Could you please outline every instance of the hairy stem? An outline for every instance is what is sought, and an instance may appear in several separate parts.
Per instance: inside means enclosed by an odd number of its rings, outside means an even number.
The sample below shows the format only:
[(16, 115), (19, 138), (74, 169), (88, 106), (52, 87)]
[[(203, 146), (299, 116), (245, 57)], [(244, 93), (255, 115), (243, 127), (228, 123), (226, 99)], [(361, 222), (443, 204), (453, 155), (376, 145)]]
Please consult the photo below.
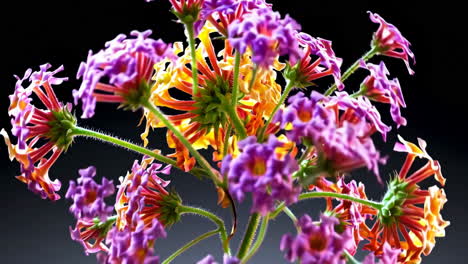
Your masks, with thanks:
[[(359, 59), (352, 64), (345, 72), (341, 77), (341, 81), (343, 82), (356, 71), (359, 67), (359, 63), (361, 59), (365, 61), (366, 62), (370, 59), (376, 54), (378, 53), (377, 48), (373, 48), (370, 50)], [(325, 96), (329, 96), (330, 95), (337, 89), (337, 85), (333, 84), (324, 94)]]
[(81, 136), (96, 139), (116, 145), (120, 146), (127, 149), (152, 157), (157, 160), (164, 163), (176, 166), (176, 161), (170, 158), (166, 157), (148, 149), (121, 139), (116, 138), (106, 134), (88, 129), (80, 127), (75, 126), (72, 130), (72, 134), (75, 136)]
[(229, 242), (224, 222), (222, 219), (210, 212), (200, 208), (198, 208), (187, 206), (180, 206), (179, 209), (179, 213), (184, 214), (189, 214), (187, 213), (195, 214), (206, 217), (216, 224), (218, 226), (218, 230), (220, 234), (220, 238), (222, 243), (223, 249), (225, 253), (230, 254)]
[(183, 246), (172, 254), (165, 260), (161, 263), (164, 264), (168, 264), (172, 261), (178, 256), (193, 246), (202, 241), (220, 232), (220, 229), (216, 229), (205, 233), (197, 237)]
[(239, 259), (243, 259), (248, 252), (254, 238), (260, 218), (260, 215), (257, 213), (253, 213), (250, 217), (246, 232), (245, 233), (238, 252), (237, 256)]

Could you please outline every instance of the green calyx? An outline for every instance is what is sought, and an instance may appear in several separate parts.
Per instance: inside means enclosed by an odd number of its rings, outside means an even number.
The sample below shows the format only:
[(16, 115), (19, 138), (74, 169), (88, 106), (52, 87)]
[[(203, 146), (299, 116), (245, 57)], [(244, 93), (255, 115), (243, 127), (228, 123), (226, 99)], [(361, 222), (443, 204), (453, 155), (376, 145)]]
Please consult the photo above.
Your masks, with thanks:
[(224, 126), (228, 121), (225, 108), (230, 106), (231, 90), (229, 82), (218, 76), (215, 80), (208, 80), (203, 88), (199, 90), (199, 96), (194, 96), (195, 101), (194, 106), (197, 109), (190, 111), (198, 116), (192, 118), (192, 122), (197, 122), (201, 124), (200, 129), (206, 129), (208, 134), (213, 128), (216, 133), (219, 127)]
[(72, 130), (76, 126), (77, 122), (76, 117), (72, 114), (70, 112), (67, 107), (63, 107), (60, 111), (51, 111), (54, 117), (54, 119), (48, 122), (50, 129), (45, 136), (52, 142), (61, 149), (65, 151), (67, 150), (69, 146), (73, 143), (73, 139), (74, 135)]
[(141, 108), (141, 106), (149, 100), (151, 93), (151, 86), (147, 81), (143, 80), (142, 80), (138, 86), (137, 89), (130, 89), (130, 90), (121, 96), (124, 98), (124, 103), (122, 103), (119, 107), (123, 108), (124, 110), (128, 110), (135, 111)]
[(182, 204), (182, 200), (178, 193), (174, 191), (176, 190), (171, 190), (168, 195), (166, 195), (162, 196), (162, 200), (160, 203), (160, 209), (159, 207), (160, 215), (159, 220), (166, 226), (170, 226), (174, 224), (180, 220), (181, 215), (179, 211), (179, 208)]
[(304, 89), (311, 86), (316, 86), (316, 84), (310, 81), (307, 81), (307, 77), (303, 74), (301, 73), (300, 68), (300, 63), (298, 63), (294, 66), (289, 65), (291, 64), (287, 64), (283, 72), (283, 74), (284, 78), (290, 81), (294, 82), (295, 87), (299, 88)]
[(189, 6), (190, 5), (185, 4), (182, 8), (182, 12), (178, 12), (177, 10), (173, 9), (171, 10), (172, 12), (182, 23), (187, 24), (193, 24), (197, 21), (199, 20), (199, 16), (201, 11), (201, 6), (197, 4), (193, 4)]
[(90, 229), (98, 229), (102, 237), (105, 237), (110, 229), (112, 228), (117, 218), (117, 216), (110, 216), (112, 217), (108, 217), (106, 221), (102, 222), (99, 218), (94, 218), (93, 220), (94, 224)]
[(411, 198), (412, 189), (408, 187), (408, 183), (401, 179), (396, 175), (388, 184), (388, 189), (381, 202), (382, 206), (378, 213), (379, 220), (386, 225), (390, 225), (396, 223), (398, 219), (397, 218), (403, 214), (402, 207), (407, 198)]
[(297, 177), (302, 186), (305, 188), (312, 184), (315, 184), (317, 179), (318, 179), (322, 176), (325, 176), (331, 178), (331, 180), (336, 181), (337, 177), (335, 176), (337, 175), (336, 171), (333, 167), (331, 162), (322, 156), (324, 155), (319, 155), (318, 160), (316, 164), (312, 165), (310, 161), (306, 160), (302, 161), (299, 165), (299, 170), (294, 173), (293, 177)]

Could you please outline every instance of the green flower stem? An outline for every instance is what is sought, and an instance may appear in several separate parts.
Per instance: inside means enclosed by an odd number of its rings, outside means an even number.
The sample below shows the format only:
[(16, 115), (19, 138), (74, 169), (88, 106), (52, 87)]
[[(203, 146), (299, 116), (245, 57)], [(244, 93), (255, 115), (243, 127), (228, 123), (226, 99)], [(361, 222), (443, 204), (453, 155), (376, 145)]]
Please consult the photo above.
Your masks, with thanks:
[(284, 103), (295, 84), (295, 82), (290, 80), (287, 80), (287, 83), (284, 91), (278, 103), (275, 107), (270, 116), (265, 124), (261, 129), (258, 135), (259, 142), (263, 141), (264, 133), (265, 135), (266, 130), (271, 122), (274, 116), (279, 109)]
[(230, 135), (232, 131), (232, 125), (228, 125), (228, 127), (226, 131), (223, 148), (223, 157), (224, 157), (228, 154), (229, 144)]
[(193, 88), (192, 97), (197, 96), (198, 92), (198, 72), (196, 55), (195, 40), (194, 31), (194, 27), (193, 23), (186, 23), (185, 26), (188, 34), (187, 38), (190, 47), (191, 55), (191, 66), (193, 82)]
[(236, 110), (230, 106), (227, 106), (226, 109), (225, 108), (227, 114), (228, 114), (237, 133), (238, 138), (241, 140), (247, 137), (247, 133), (243, 122), (240, 119), (238, 115)]
[[(378, 53), (377, 49), (378, 48), (374, 47), (365, 54), (361, 58), (356, 61), (347, 69), (343, 75), (342, 74), (341, 81), (343, 82), (356, 71), (359, 67), (359, 63), (361, 59), (365, 61), (366, 62)], [(333, 84), (324, 94), (325, 96), (329, 96), (330, 95), (337, 89), (337, 85)]]
[[(363, 199), (357, 198), (349, 195), (329, 192), (309, 192), (307, 193), (303, 193), (299, 195), (299, 200), (302, 200), (316, 198), (320, 198), (329, 197), (357, 202), (376, 209), (379, 210), (383, 207), (381, 203)], [(288, 207), (286, 207), (285, 203), (281, 202), (277, 207), (270, 215), (270, 219), (273, 219), (277, 217), (281, 212), (286, 212), (284, 213), (288, 214), (288, 212), (283, 210)]]
[(167, 259), (162, 262), (162, 264), (168, 264), (172, 261), (178, 256), (190, 248), (203, 240), (208, 238), (220, 232), (220, 229), (216, 229), (203, 234), (197, 237), (191, 241), (186, 244), (182, 247), (169, 256)]
[(245, 233), (242, 241), (237, 255), (238, 259), (242, 259), (246, 256), (254, 238), (259, 222), (261, 216), (257, 213), (253, 213), (250, 217), (247, 229)]
[(258, 65), (255, 65), (253, 70), (252, 77), (251, 81), (249, 83), (249, 87), (248, 91), (250, 92), (254, 84), (257, 77), (258, 69), (259, 68)]
[(81, 127), (76, 126), (71, 129), (71, 134), (74, 136), (82, 136), (102, 140), (102, 141), (117, 145), (130, 150), (152, 157), (157, 160), (164, 163), (176, 166), (176, 161), (172, 159), (156, 153), (148, 149), (121, 139), (116, 138), (102, 133)]
[(269, 220), (270, 220), (268, 215), (264, 217), (263, 218), (260, 227), (259, 231), (258, 236), (254, 244), (247, 255), (242, 261), (241, 263), (246, 263), (250, 258), (254, 256), (260, 247), (264, 240), (268, 227)]
[(223, 249), (225, 253), (230, 254), (230, 251), (229, 242), (224, 222), (222, 219), (210, 212), (202, 209), (188, 206), (180, 206), (178, 209), (180, 214), (195, 214), (206, 217), (216, 224), (218, 226), (218, 230), (220, 234), (221, 242), (222, 240)]
[(360, 264), (362, 263), (358, 261), (346, 250), (344, 250), (344, 254), (346, 258), (347, 262), (345, 263), (350, 264)]
[(288, 215), (291, 220), (295, 223), (297, 222), (297, 218), (294, 214), (289, 208), (285, 206), (282, 211), (287, 215)]
[(239, 81), (240, 63), (241, 59), (241, 55), (239, 51), (236, 51), (234, 69), (233, 83), (232, 92), (232, 106), (235, 110), (237, 105), (238, 99)]
[(359, 203), (376, 209), (379, 210), (383, 207), (381, 203), (368, 200), (364, 199), (357, 198), (349, 195), (337, 193), (329, 192), (307, 192), (309, 193), (304, 193), (300, 194), (299, 199), (300, 200), (315, 198), (330, 197), (340, 199), (347, 200)]
[(143, 108), (144, 107), (156, 116), (168, 129), (174, 133), (174, 134), (189, 151), (196, 160), (201, 167), (206, 170), (210, 177), (216, 184), (220, 184), (220, 180), (215, 174), (211, 166), (206, 160), (192, 145), (178, 129), (173, 125), (171, 121), (169, 121), (161, 111), (150, 102), (147, 101), (142, 103)]

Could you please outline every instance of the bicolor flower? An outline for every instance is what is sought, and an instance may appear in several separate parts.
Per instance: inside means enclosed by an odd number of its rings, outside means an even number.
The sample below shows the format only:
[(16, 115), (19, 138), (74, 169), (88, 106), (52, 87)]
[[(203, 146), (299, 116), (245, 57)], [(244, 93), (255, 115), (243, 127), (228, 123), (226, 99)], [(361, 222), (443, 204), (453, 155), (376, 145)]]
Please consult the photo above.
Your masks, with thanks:
[[(8, 113), (12, 118), (12, 134), (17, 137), (17, 145), (12, 144), (5, 129), (0, 132), (4, 138), (9, 150), (10, 160), (16, 159), (20, 164), (21, 174), (17, 178), (28, 185), (30, 190), (38, 194), (44, 199), (58, 200), (60, 196), (56, 193), (62, 185), (59, 180), (50, 180), (48, 172), (62, 152), (66, 151), (73, 141), (73, 136), (70, 132), (76, 123), (76, 119), (71, 113), (71, 104), (65, 105), (59, 102), (53, 90), (52, 85), (59, 85), (68, 78), (54, 77), (59, 72), (63, 70), (63, 66), (51, 72), (47, 70), (52, 66), (49, 64), (40, 65), (40, 71), (32, 72), (29, 68), (21, 79), (16, 75), (17, 80), (14, 93), (10, 97), (10, 105)], [(46, 109), (41, 109), (32, 104), (32, 97), (33, 92), (39, 99)], [(29, 78), (30, 83), (27, 87), (23, 87), (23, 82)]]
[(161, 40), (154, 40), (148, 37), (152, 33), (151, 29), (143, 32), (132, 31), (130, 35), (136, 38), (127, 39), (124, 34), (120, 34), (114, 39), (105, 44), (106, 48), (94, 54), (90, 50), (86, 62), (82, 62), (76, 77), (84, 79), (79, 90), (72, 90), (76, 105), (81, 99), (83, 112), (82, 118), (91, 118), (94, 114), (96, 102), (101, 102), (118, 103), (127, 108), (134, 110), (138, 109), (144, 100), (148, 100), (150, 93), (150, 85), (149, 83), (154, 71), (153, 67), (155, 63), (170, 58), (175, 58), (170, 44), (166, 44)]
[(405, 63), (408, 70), (411, 75), (415, 72), (410, 68), (409, 63), (409, 57), (414, 61), (415, 58), (413, 52), (409, 49), (410, 43), (401, 33), (395, 26), (386, 22), (382, 17), (375, 13), (368, 11), (371, 21), (375, 23), (379, 23), (379, 27), (377, 31), (373, 34), (372, 46), (376, 48), (378, 53), (383, 55), (402, 59)]
[(282, 237), (280, 248), (282, 251), (286, 251), (285, 258), (291, 262), (299, 261), (304, 264), (323, 263), (330, 263), (343, 264), (347, 262), (343, 255), (345, 250), (349, 248), (352, 243), (352, 238), (350, 230), (346, 229), (341, 233), (335, 232), (335, 226), (339, 224), (338, 218), (321, 215), (319, 223), (314, 223), (308, 215), (305, 215), (298, 220), (297, 224), (300, 230), (295, 238), (291, 234), (287, 234)]
[[(220, 156), (223, 149), (228, 125), (230, 121), (227, 112), (231, 102), (234, 68), (234, 56), (232, 48), (226, 40), (225, 48), (217, 55), (210, 36), (214, 29), (206, 25), (199, 35), (201, 42), (197, 49), (199, 95), (193, 94), (192, 83), (192, 70), (187, 66), (191, 60), (189, 50), (185, 50), (184, 54), (176, 61), (167, 65), (163, 63), (156, 64), (157, 72), (155, 79), (155, 84), (152, 88), (151, 100), (156, 106), (169, 108), (178, 111), (178, 114), (168, 115), (168, 119), (179, 129), (193, 146), (197, 149), (212, 147), (215, 151), (215, 156)], [(240, 119), (248, 121), (249, 129), (249, 135), (254, 135), (263, 123), (262, 118), (269, 115), (280, 98), (281, 88), (276, 82), (276, 73), (259, 74), (252, 86), (250, 87), (252, 64), (249, 56), (242, 56), (240, 66), (239, 88), (245, 95), (238, 102), (236, 110)], [(177, 151), (170, 156), (177, 158), (177, 166), (187, 171), (195, 166), (195, 160), (190, 156), (188, 150), (168, 131), (167, 143)], [(164, 127), (165, 126), (148, 111), (144, 113), (147, 123), (146, 130), (141, 136), (146, 144), (150, 128)], [(182, 45), (177, 42), (174, 46), (177, 52), (182, 51)], [(172, 90), (176, 90), (181, 93), (172, 93)], [(251, 120), (261, 121), (257, 123)]]
[(401, 112), (400, 107), (406, 108), (406, 105), (398, 79), (389, 80), (387, 76), (389, 73), (383, 61), (378, 65), (369, 63), (367, 64), (361, 60), (360, 65), (370, 71), (370, 75), (365, 79), (361, 85), (361, 94), (374, 101), (390, 104), (390, 112), (393, 120), (398, 126), (402, 125), (406, 125), (407, 122), (405, 118), (401, 116)]
[(241, 154), (235, 157), (229, 156), (223, 159), (221, 171), (223, 175), (227, 175), (230, 193), (239, 201), (242, 201), (247, 193), (252, 193), (253, 203), (252, 211), (261, 213), (264, 215), (273, 210), (275, 201), (284, 201), (287, 205), (296, 201), (301, 188), (295, 184), (291, 176), (293, 172), (299, 169), (297, 163), (291, 155), (282, 150), (284, 143), (280, 142), (276, 137), (270, 136), (267, 143), (257, 143), (256, 137), (251, 136), (237, 143)]
[(245, 53), (248, 48), (252, 51), (252, 61), (261, 68), (268, 69), (272, 66), (275, 60), (279, 56), (288, 55), (293, 62), (298, 59), (300, 55), (298, 40), (295, 35), (297, 30), (301, 28), (297, 22), (288, 16), (282, 19), (279, 13), (271, 10), (271, 8), (254, 9), (252, 12), (243, 16), (241, 20), (234, 21), (228, 28), (228, 39), (233, 47), (240, 53)]
[[(444, 191), (434, 186), (427, 190), (419, 188), (418, 183), (432, 176), (442, 185), (446, 183), (442, 175), (440, 165), (427, 154), (425, 141), (418, 139), (419, 147), (399, 137), (401, 143), (395, 144), (395, 151), (408, 152), (407, 157), (398, 175), (389, 183), (388, 190), (382, 201), (383, 206), (378, 213), (378, 217), (372, 228), (362, 231), (369, 243), (363, 249), (374, 251), (376, 255), (382, 255), (384, 243), (388, 243), (393, 248), (401, 249), (402, 253), (398, 256), (399, 261), (406, 263), (420, 263), (422, 254), (428, 255), (435, 244), (435, 237), (441, 237), (445, 235), (444, 228), (450, 224), (441, 218), (440, 212), (446, 200)], [(411, 167), (416, 157), (427, 159), (426, 165), (408, 176)]]
[(140, 220), (145, 224), (149, 225), (156, 219), (165, 226), (171, 225), (178, 221), (179, 217), (176, 208), (181, 202), (180, 198), (176, 193), (165, 190), (169, 182), (162, 179), (157, 176), (161, 174), (167, 175), (170, 171), (170, 165), (163, 168), (161, 164), (152, 163), (153, 159), (149, 158), (144, 158), (141, 163), (135, 161), (131, 171), (122, 179), (118, 190), (115, 207), (118, 216), (116, 224), (119, 229), (130, 228), (135, 228)]
[(70, 212), (74, 214), (75, 218), (79, 219), (81, 218), (92, 219), (96, 217), (103, 221), (112, 213), (113, 207), (107, 205), (104, 199), (114, 193), (115, 189), (112, 181), (103, 177), (101, 185), (92, 179), (96, 174), (96, 168), (92, 166), (88, 167), (88, 168), (78, 170), (81, 177), (74, 181), (70, 181), (70, 185), (65, 197), (73, 200), (73, 204), (70, 208)]
[[(317, 39), (306, 33), (301, 32), (296, 34), (296, 37), (300, 45), (304, 50), (298, 62), (294, 78), (296, 83), (301, 87), (306, 87), (314, 84), (312, 81), (331, 74), (334, 78), (336, 86), (340, 91), (344, 89), (344, 85), (341, 80), (341, 72), (340, 68), (342, 63), (342, 59), (337, 57), (331, 46), (331, 41), (319, 38)], [(296, 63), (295, 61), (291, 61), (292, 68)], [(313, 55), (316, 59), (312, 62), (312, 57)]]

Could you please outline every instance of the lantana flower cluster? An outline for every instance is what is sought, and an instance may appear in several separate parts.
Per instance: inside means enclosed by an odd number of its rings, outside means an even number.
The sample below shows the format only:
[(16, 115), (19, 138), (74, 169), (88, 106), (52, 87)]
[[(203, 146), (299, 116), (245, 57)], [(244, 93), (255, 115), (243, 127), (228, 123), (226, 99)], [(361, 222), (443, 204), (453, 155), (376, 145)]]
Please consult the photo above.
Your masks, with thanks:
[[(132, 31), (129, 36), (122, 34), (105, 43), (100, 51), (89, 50), (76, 75), (82, 86), (71, 91), (74, 103), (62, 103), (53, 90), (58, 86), (64, 91), (68, 77), (56, 77), (63, 69), (63, 65), (50, 72), (51, 64), (42, 64), (37, 71), (28, 69), (17, 81), (10, 98), (11, 132), (1, 129), (11, 159), (19, 163), (20, 171), (16, 177), (41, 198), (54, 201), (60, 199), (60, 191), (70, 202), (70, 212), (77, 221), (70, 228), (71, 239), (81, 244), (85, 254), (94, 254), (99, 263), (160, 263), (158, 242), (171, 238), (166, 231), (186, 214), (195, 214), (212, 221), (215, 227), (174, 250), (162, 263), (170, 263), (186, 250), (212, 236), (218, 235), (223, 253), (212, 252), (192, 261), (199, 264), (220, 263), (235, 264), (249, 262), (259, 250), (268, 232), (268, 223), (283, 213), (289, 217), (296, 232), (284, 234), (277, 248), (284, 253), (284, 262), (317, 263), (418, 263), (433, 250), (437, 238), (445, 236), (445, 228), (451, 224), (440, 215), (447, 200), (443, 187), (446, 183), (440, 164), (427, 153), (427, 142), (418, 138), (417, 145), (398, 136), (398, 142), (387, 142), (388, 134), (409, 123), (403, 116), (406, 105), (402, 86), (380, 59), (385, 56), (402, 60), (411, 75), (414, 56), (408, 41), (397, 28), (377, 14), (369, 12), (370, 21), (378, 24), (366, 53), (347, 69), (342, 68), (346, 61), (335, 52), (331, 41), (302, 32), (300, 24), (289, 15), (282, 15), (264, 0), (170, 0), (172, 13), (185, 32), (188, 41), (169, 43), (151, 38), (152, 31)], [(49, 177), (49, 170), (79, 137), (87, 137), (122, 147), (143, 155), (131, 168), (122, 168), (122, 174), (107, 178), (98, 176), (96, 167), (79, 168), (79, 178), (70, 181), (66, 191), (61, 189), (60, 176)], [(92, 118), (99, 103), (114, 103), (124, 110), (133, 110), (145, 128), (137, 144), (79, 125), (75, 113), (81, 111), (81, 118)], [(230, 229), (222, 218), (205, 209), (187, 205), (170, 182), (176, 169), (211, 183), (219, 205), (231, 213)], [(365, 179), (387, 186), (379, 201), (368, 199), (364, 183), (351, 179), (358, 169), (366, 169), (376, 176)], [(377, 147), (381, 143), (394, 144), (394, 152), (406, 154), (406, 159), (394, 175), (381, 175), (380, 170), (393, 155), (381, 152)], [(313, 198), (325, 199), (327, 205), (297, 218), (294, 212), (294, 203)], [(251, 201), (246, 231), (238, 230), (238, 204)], [(172, 150), (168, 153), (148, 148), (150, 134), (155, 134)], [(392, 123), (383, 123), (377, 104), (389, 104)], [(356, 87), (345, 82), (356, 70), (368, 74)], [(425, 189), (421, 183), (432, 177), (438, 184)], [(237, 249), (231, 246), (233, 236), (243, 236)], [(360, 249), (369, 253), (361, 261), (354, 257)], [(331, 85), (325, 87), (315, 85), (317, 78)], [(415, 165), (418, 158), (425, 162), (423, 166)]]

